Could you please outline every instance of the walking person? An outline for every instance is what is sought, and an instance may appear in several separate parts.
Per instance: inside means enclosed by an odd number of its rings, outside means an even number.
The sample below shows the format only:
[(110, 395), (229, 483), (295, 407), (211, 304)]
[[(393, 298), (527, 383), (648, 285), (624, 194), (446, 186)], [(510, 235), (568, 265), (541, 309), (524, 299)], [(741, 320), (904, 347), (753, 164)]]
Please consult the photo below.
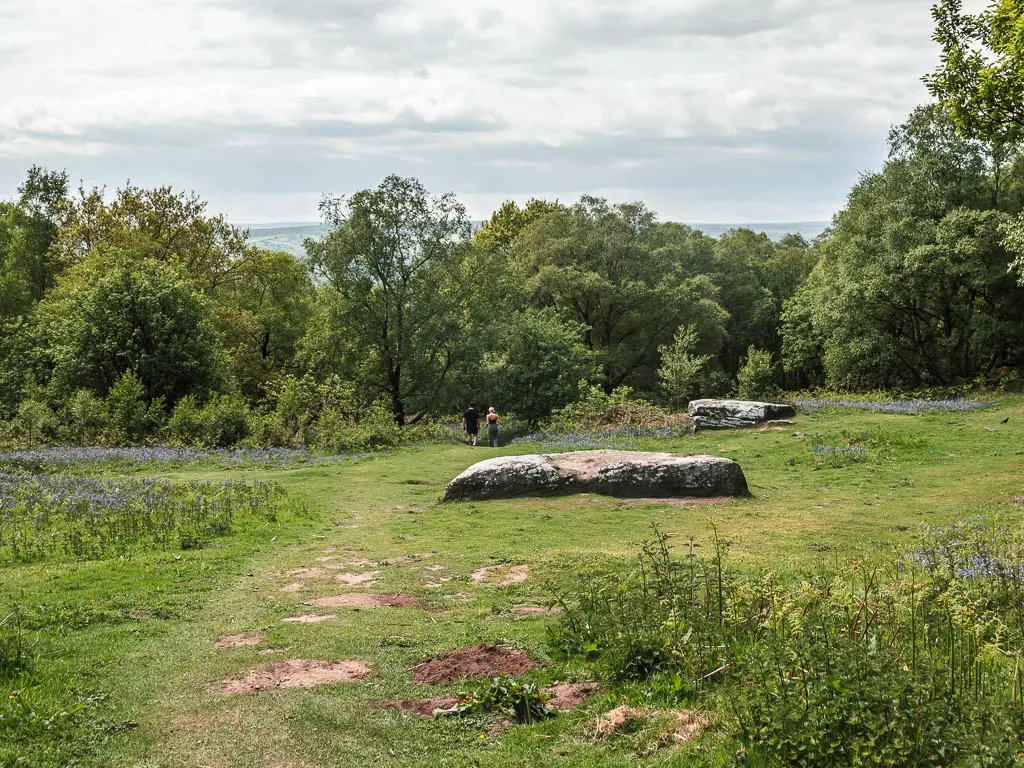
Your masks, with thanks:
[(462, 416), (462, 421), (469, 441), (473, 447), (476, 447), (479, 429), (479, 413), (471, 403)]
[(486, 419), (489, 442), (492, 448), (497, 448), (501, 424), (500, 418), (493, 407), (489, 407)]

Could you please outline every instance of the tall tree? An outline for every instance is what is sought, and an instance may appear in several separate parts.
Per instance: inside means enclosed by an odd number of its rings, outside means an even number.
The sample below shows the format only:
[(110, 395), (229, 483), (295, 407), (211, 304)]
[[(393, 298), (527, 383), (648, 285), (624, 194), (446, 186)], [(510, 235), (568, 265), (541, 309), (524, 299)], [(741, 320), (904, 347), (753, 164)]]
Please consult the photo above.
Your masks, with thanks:
[(515, 241), (511, 258), (521, 264), (527, 293), (535, 307), (552, 306), (564, 319), (584, 326), (584, 343), (597, 354), (603, 370), (603, 385), (607, 392), (626, 384), (650, 391), (657, 387), (658, 347), (671, 341), (680, 324), (694, 324), (703, 339), (719, 335), (726, 315), (717, 302), (717, 290), (706, 277), (688, 274), (683, 265), (689, 231), (662, 228), (651, 211), (640, 203), (611, 205), (604, 199), (584, 196), (574, 207), (554, 210), (526, 227)]
[(163, 398), (169, 406), (188, 393), (203, 396), (220, 384), (221, 348), (209, 318), (207, 302), (177, 266), (116, 249), (94, 251), (88, 259), (68, 272), (40, 305), (36, 315), (37, 337), (52, 370), (52, 390), (56, 396), (68, 395), (78, 389), (88, 389), (103, 397), (125, 374), (138, 376), (147, 400)]
[(71, 204), (69, 220), (62, 228), (53, 248), (54, 254), (63, 264), (73, 264), (84, 260), (94, 248), (118, 248), (125, 252), (142, 254), (146, 257), (176, 264), (206, 292), (212, 292), (234, 279), (246, 269), (256, 250), (248, 244), (246, 231), (232, 225), (221, 215), (212, 216), (207, 213), (207, 204), (194, 193), (175, 192), (170, 186), (144, 189), (128, 183), (108, 200), (102, 189), (80, 190)]
[(333, 295), (333, 323), (319, 329), (339, 331), (347, 337), (356, 354), (367, 360), (367, 384), (389, 398), (396, 424), (405, 424), (410, 407), (421, 411), (434, 403), (459, 354), (458, 310), (467, 298), (454, 278), (461, 255), (468, 244), (470, 228), (465, 210), (452, 193), (432, 197), (418, 180), (390, 175), (377, 188), (362, 190), (349, 197), (326, 197), (320, 207), (325, 220), (335, 228), (324, 240), (307, 240), (306, 247), (314, 273), (327, 283)]
[[(942, 48), (940, 64), (934, 72), (924, 78), (930, 92), (949, 113), (960, 133), (967, 137), (983, 140), (993, 146), (998, 156), (1006, 155), (1024, 137), (1024, 0), (992, 0), (984, 11), (976, 14), (964, 14), (962, 0), (941, 0), (931, 9), (935, 26), (934, 39)], [(1020, 281), (1024, 285), (1024, 217), (1018, 215), (1016, 219), (1003, 223), (1004, 242), (1017, 256), (1011, 267), (1017, 271)], [(1001, 187), (1001, 163), (996, 166), (994, 197), (998, 205)]]

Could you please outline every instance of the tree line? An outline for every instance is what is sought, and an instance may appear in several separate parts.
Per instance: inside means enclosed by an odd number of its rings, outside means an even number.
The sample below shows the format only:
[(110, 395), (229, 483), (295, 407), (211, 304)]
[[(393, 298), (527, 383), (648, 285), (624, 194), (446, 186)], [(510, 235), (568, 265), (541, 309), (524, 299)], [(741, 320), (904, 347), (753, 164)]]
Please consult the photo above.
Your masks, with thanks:
[(812, 244), (795, 234), (777, 241), (742, 228), (713, 239), (686, 225), (662, 221), (642, 202), (617, 204), (588, 195), (573, 203), (543, 200), (504, 204), (475, 234), (455, 194), (432, 195), (418, 180), (390, 175), (378, 187), (324, 200), (320, 209), (331, 233), (306, 243), (307, 258), (253, 248), (245, 231), (210, 213), (200, 197), (166, 188), (72, 189), (67, 174), (33, 167), (14, 199), (0, 204), (0, 415), (22, 439), (137, 441), (167, 435), (179, 441), (226, 445), (244, 438), (263, 443), (331, 445), (332, 437), (371, 424), (411, 428), (474, 403), (496, 405), (535, 424), (596, 386), (608, 393), (625, 388), (676, 409), (695, 397), (729, 394), (769, 398), (784, 388), (907, 389), (948, 386), (1012, 375), (1024, 355), (1024, 297), (1006, 232), (1024, 208), (1024, 158), (1018, 142), (965, 135), (947, 107), (922, 106), (890, 134), (890, 158), (879, 171), (862, 176), (828, 230)]

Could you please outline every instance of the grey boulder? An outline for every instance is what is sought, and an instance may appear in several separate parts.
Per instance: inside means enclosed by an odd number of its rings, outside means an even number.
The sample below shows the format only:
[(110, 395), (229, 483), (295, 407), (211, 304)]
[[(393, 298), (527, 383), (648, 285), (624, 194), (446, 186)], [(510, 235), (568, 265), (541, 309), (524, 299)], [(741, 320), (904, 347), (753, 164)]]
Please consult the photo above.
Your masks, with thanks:
[(689, 402), (688, 412), (696, 429), (724, 429), (752, 427), (759, 423), (775, 420), (785, 420), (796, 416), (796, 409), (790, 405), (750, 401), (706, 399)]
[(589, 492), (624, 498), (741, 496), (748, 493), (745, 477), (740, 466), (730, 459), (708, 456), (685, 456), (672, 454), (618, 451), (587, 451), (571, 453), (493, 458), (477, 463), (456, 477), (448, 486), (442, 500), (481, 500)]

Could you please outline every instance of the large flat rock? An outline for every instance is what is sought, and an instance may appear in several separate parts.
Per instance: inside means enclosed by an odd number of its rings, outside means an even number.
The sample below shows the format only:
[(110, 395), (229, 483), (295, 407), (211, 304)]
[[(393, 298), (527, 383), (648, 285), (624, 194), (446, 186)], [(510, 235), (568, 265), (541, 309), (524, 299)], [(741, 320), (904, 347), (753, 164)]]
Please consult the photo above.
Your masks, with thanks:
[(673, 454), (618, 451), (587, 451), (570, 453), (493, 458), (477, 463), (456, 477), (447, 487), (442, 501), (495, 499), (588, 492), (626, 498), (666, 497), (671, 498), (737, 496), (748, 493), (745, 476), (737, 463), (729, 459), (703, 455), (687, 456)]
[(796, 410), (792, 405), (751, 401), (704, 399), (689, 402), (688, 411), (696, 429), (724, 429), (752, 427), (765, 421), (789, 419), (796, 415)]

